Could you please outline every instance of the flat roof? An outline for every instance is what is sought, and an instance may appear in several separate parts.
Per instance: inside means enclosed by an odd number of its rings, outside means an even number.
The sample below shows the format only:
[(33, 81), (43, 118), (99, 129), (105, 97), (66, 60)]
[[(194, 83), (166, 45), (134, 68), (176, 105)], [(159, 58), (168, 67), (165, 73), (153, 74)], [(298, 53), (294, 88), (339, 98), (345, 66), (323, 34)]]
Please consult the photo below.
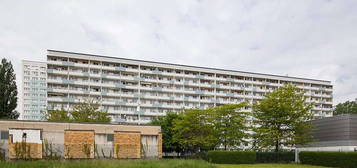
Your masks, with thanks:
[(149, 61), (137, 59), (133, 59), (117, 57), (101, 55), (91, 54), (82, 53), (76, 52), (72, 52), (57, 50), (48, 49), (47, 51), (52, 52), (57, 52), (64, 53), (82, 55), (89, 56), (102, 57), (104, 58), (119, 59), (131, 61), (137, 61), (149, 63), (161, 64), (168, 65), (179, 66), (195, 68), (199, 68), (213, 70), (225, 71), (230, 72), (245, 73), (259, 75), (264, 75), (278, 77), (288, 78), (305, 80), (309, 80), (323, 82), (327, 82), (331, 83), (331, 81), (325, 80), (321, 80), (308, 78), (294, 77), (279, 75), (268, 74), (262, 73), (249, 72), (245, 71), (230, 70), (217, 68), (213, 68), (198, 66), (187, 65), (181, 64), (167, 63), (163, 62)]
[(74, 122), (56, 121), (52, 121), (34, 120), (30, 120), (8, 119), (0, 119), (0, 123), (1, 121), (12, 122), (31, 122), (48, 123), (54, 123), (71, 124), (80, 124), (97, 125), (113, 125), (130, 126), (155, 126), (159, 127), (161, 126), (150, 124), (133, 124), (124, 122), (116, 123), (105, 123), (87, 122)]

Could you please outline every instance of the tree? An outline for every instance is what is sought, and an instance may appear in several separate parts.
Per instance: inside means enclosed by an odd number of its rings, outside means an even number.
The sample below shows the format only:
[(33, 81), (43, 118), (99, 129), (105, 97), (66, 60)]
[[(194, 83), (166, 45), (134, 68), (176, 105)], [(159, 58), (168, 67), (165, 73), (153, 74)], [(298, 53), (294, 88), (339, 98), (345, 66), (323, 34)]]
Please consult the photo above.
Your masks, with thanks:
[(47, 114), (45, 114), (45, 119), (48, 121), (54, 121), (69, 122), (71, 120), (69, 115), (68, 111), (66, 111), (63, 107), (60, 109), (52, 110), (47, 112)]
[(16, 78), (12, 64), (5, 59), (2, 59), (0, 66), (0, 118), (3, 119), (17, 119), (19, 115), (19, 114), (15, 109), (17, 106), (17, 93)]
[(79, 122), (88, 122), (107, 123), (111, 121), (111, 119), (107, 112), (100, 111), (99, 108), (99, 104), (92, 101), (85, 101), (87, 102), (82, 102), (77, 104), (74, 106), (72, 111), (70, 111), (70, 114), (72, 118), (72, 121)]
[(266, 95), (266, 98), (253, 105), (253, 111), (252, 113), (255, 120), (254, 134), (255, 142), (260, 148), (267, 149), (274, 147), (276, 152), (279, 151), (281, 146), (292, 146), (298, 144), (303, 144), (311, 141), (310, 133), (311, 131), (311, 124), (305, 121), (312, 119), (313, 115), (310, 113), (313, 103), (306, 104), (305, 101), (304, 93), (294, 86), (290, 85), (286, 85)]
[(178, 154), (182, 152), (182, 148), (178, 141), (174, 141), (176, 140), (172, 137), (178, 132), (174, 130), (174, 121), (179, 119), (181, 115), (178, 115), (180, 114), (169, 112), (171, 113), (168, 113), (164, 116), (160, 116), (154, 119), (150, 124), (155, 125), (161, 126), (161, 130), (163, 139), (163, 151), (168, 153), (171, 152), (175, 152)]
[(357, 114), (357, 102), (355, 101), (345, 101), (347, 102), (337, 104), (333, 112), (334, 115), (345, 114)]
[(203, 150), (207, 150), (212, 149), (217, 145), (218, 141), (217, 133), (214, 128), (213, 120), (214, 118), (211, 110), (189, 109), (178, 115), (180, 115), (179, 119), (175, 120), (174, 123), (175, 125), (173, 129), (176, 133), (173, 137), (174, 141), (176, 141), (187, 151), (196, 153)]
[(59, 110), (54, 110), (48, 111), (46, 115), (45, 116), (46, 120), (51, 121), (75, 122), (83, 122), (104, 123), (109, 123), (111, 120), (107, 112), (100, 111), (99, 108), (99, 104), (92, 101), (84, 101), (86, 102), (81, 102), (75, 105), (74, 106), (72, 110), (68, 111), (67, 111), (63, 108)]
[(240, 146), (241, 144), (247, 142), (244, 140), (249, 137), (247, 133), (248, 128), (247, 125), (247, 114), (243, 112), (239, 111), (239, 110), (247, 105), (247, 103), (241, 103), (239, 104), (230, 104), (214, 107), (207, 110), (211, 110), (214, 115), (214, 123), (215, 129), (218, 135), (217, 134), (219, 141), (219, 145), (222, 145), (224, 148), (224, 150), (230, 149), (234, 149)]

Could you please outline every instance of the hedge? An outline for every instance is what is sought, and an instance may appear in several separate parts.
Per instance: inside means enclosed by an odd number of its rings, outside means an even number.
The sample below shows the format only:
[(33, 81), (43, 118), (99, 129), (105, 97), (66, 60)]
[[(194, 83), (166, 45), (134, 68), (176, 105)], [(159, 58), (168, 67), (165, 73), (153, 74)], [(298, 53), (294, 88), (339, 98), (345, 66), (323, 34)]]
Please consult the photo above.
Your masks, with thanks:
[(301, 163), (304, 164), (316, 165), (330, 167), (351, 168), (357, 168), (357, 152), (311, 152), (303, 151), (299, 153), (299, 158)]
[(295, 160), (295, 153), (293, 152), (257, 152), (256, 155), (256, 162), (259, 163), (287, 163), (294, 162)]
[(255, 163), (256, 159), (256, 154), (255, 152), (231, 151), (209, 151), (207, 154), (207, 160), (213, 163), (224, 164), (244, 164)]

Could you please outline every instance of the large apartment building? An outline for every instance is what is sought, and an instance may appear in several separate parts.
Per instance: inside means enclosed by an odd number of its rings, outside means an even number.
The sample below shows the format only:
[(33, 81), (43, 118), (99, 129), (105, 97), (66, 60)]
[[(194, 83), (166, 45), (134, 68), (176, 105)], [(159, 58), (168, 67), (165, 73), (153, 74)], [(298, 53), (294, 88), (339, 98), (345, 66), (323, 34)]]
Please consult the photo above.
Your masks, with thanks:
[(42, 117), (47, 107), (47, 65), (45, 62), (27, 61), (24, 60), (22, 63), (23, 67), (23, 72), (22, 89), (23, 93), (22, 98), (22, 109), (20, 119), (27, 120), (42, 120)]
[[(168, 111), (178, 112), (188, 108), (205, 108), (224, 104), (244, 102), (245, 101), (252, 103), (263, 99), (265, 94), (287, 83), (293, 84), (307, 92), (305, 94), (308, 102), (316, 102), (311, 112), (318, 118), (328, 116), (332, 116), (332, 97), (333, 87), (329, 81), (283, 76), (237, 71), (156, 62), (112, 57), (52, 50), (48, 50), (47, 59), (47, 110), (62, 108), (69, 109), (76, 103), (87, 100), (93, 100), (99, 102), (103, 110), (107, 111), (115, 122), (140, 123), (147, 123), (155, 117), (163, 115)], [(246, 111), (252, 110), (247, 107)]]

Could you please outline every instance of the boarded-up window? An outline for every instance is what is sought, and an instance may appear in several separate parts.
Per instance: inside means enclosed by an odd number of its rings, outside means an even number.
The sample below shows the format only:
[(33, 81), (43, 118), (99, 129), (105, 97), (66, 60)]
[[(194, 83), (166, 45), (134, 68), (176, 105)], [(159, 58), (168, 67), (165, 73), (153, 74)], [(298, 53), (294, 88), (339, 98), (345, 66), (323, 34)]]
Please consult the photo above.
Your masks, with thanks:
[(114, 136), (114, 153), (116, 158), (141, 158), (141, 136), (140, 132), (116, 132)]
[(68, 130), (66, 131), (65, 132), (64, 140), (65, 150), (65, 158), (77, 159), (80, 158), (94, 158), (94, 144), (95, 142), (94, 137), (94, 131), (86, 131)]

